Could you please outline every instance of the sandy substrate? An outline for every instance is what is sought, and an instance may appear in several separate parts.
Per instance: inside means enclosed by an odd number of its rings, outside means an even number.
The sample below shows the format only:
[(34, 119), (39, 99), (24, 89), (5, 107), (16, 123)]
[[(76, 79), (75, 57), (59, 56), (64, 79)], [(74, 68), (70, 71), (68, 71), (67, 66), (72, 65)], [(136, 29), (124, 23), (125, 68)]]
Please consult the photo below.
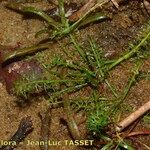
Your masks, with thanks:
[[(115, 16), (113, 20), (107, 23), (98, 24), (91, 26), (86, 30), (81, 31), (81, 41), (84, 41), (87, 37), (87, 32), (95, 36), (96, 41), (100, 42), (102, 41), (101, 46), (105, 49), (108, 54), (112, 52), (117, 56), (117, 54), (125, 50), (128, 42), (134, 38), (133, 36), (142, 25), (146, 21), (147, 17), (135, 8), (135, 10), (129, 9), (135, 4), (133, 4), (128, 8), (124, 7), (122, 12), (118, 15)], [(7, 140), (13, 135), (16, 130), (21, 119), (26, 116), (31, 116), (33, 122), (34, 130), (16, 150), (38, 150), (39, 146), (35, 144), (31, 145), (27, 145), (28, 140), (38, 141), (40, 134), (40, 128), (41, 122), (38, 113), (44, 110), (48, 107), (48, 101), (42, 100), (42, 98), (38, 99), (29, 106), (22, 108), (18, 107), (15, 102), (17, 98), (8, 94), (5, 88), (5, 86), (0, 83), (0, 128), (0, 140)], [(22, 15), (7, 9), (3, 7), (5, 3), (0, 3), (0, 45), (17, 46), (18, 44), (22, 47), (31, 45), (41, 40), (34, 38), (35, 34), (39, 29), (43, 28), (43, 22), (38, 20), (34, 18), (30, 19), (24, 19)], [(150, 99), (150, 81), (142, 81), (132, 88), (130, 93), (128, 97), (127, 96), (127, 101), (133, 109), (133, 111)], [(67, 139), (71, 139), (65, 126), (60, 123), (60, 117), (65, 115), (62, 108), (52, 111), (52, 116), (51, 132), (52, 130), (51, 139), (58, 141), (63, 141)], [(130, 74), (129, 69), (133, 66), (129, 63), (126, 63), (116, 69), (111, 75), (111, 79), (118, 89), (122, 89), (126, 82)], [(74, 146), (64, 146), (50, 146), (50, 149), (64, 150), (81, 149), (81, 148)], [(49, 8), (46, 2), (36, 4), (37, 7), (44, 9)], [(150, 146), (149, 140), (150, 136), (140, 139), (143, 141), (149, 146)], [(149, 60), (145, 62), (144, 69), (149, 68), (150, 64)], [(132, 21), (126, 16), (131, 15), (135, 17)], [(149, 125), (143, 125), (143, 129), (145, 127), (149, 128)], [(124, 118), (127, 114), (122, 114)], [(146, 148), (142, 147), (143, 148), (138, 150), (143, 150)], [(141, 124), (139, 128), (141, 130)], [(107, 44), (109, 46), (106, 48)]]

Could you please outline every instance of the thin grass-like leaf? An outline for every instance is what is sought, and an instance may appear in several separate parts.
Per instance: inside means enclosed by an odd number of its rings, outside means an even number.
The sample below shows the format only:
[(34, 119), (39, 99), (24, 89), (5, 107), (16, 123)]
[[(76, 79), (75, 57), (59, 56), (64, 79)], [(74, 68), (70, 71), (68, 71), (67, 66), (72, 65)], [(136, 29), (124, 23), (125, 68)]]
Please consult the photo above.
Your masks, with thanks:
[(42, 11), (34, 7), (25, 7), (21, 10), (24, 12), (32, 13), (37, 15), (41, 17), (46, 21), (48, 22), (48, 24), (52, 26), (56, 29), (58, 29), (60, 25), (58, 22), (57, 22), (52, 18), (48, 15)]
[(6, 7), (14, 10), (20, 11), (26, 13), (32, 13), (37, 15), (44, 19), (46, 22), (47, 20), (47, 23), (56, 29), (58, 29), (60, 25), (58, 22), (57, 22), (43, 11), (34, 7), (27, 7), (20, 4), (12, 3), (8, 4), (7, 3)]
[(127, 150), (135, 150), (135, 148), (131, 147), (129, 144), (124, 141), (122, 143), (121, 141), (118, 145), (120, 149), (123, 148)]
[(104, 80), (112, 92), (115, 97), (118, 97), (118, 93), (117, 95), (115, 88), (112, 86), (111, 85), (108, 81), (109, 80), (105, 79), (105, 74), (103, 72), (102, 68), (103, 62), (99, 56), (96, 44), (94, 43), (92, 39), (90, 41), (91, 48), (93, 52), (95, 60), (96, 60), (96, 62), (98, 69), (101, 79), (100, 78), (101, 81)]
[(67, 18), (66, 20), (65, 13), (64, 4), (64, 0), (58, 0), (59, 8), (59, 14), (61, 18), (61, 23), (65, 26), (63, 27), (68, 27)]
[(39, 31), (35, 34), (35, 38), (38, 38), (40, 35), (45, 34), (51, 34), (49, 33), (50, 31), (46, 28), (44, 29), (43, 29)]
[(77, 21), (72, 25), (61, 32), (56, 33), (55, 36), (55, 37), (59, 37), (57, 36), (62, 37), (70, 33), (79, 27), (80, 25), (83, 21), (84, 20), (88, 17), (87, 16), (97, 8), (107, 3), (109, 0), (105, 0), (105, 1), (99, 3), (94, 6), (88, 11), (86, 12), (88, 13), (86, 13)]
[(108, 17), (100, 13), (96, 13), (96, 14), (91, 15), (84, 20), (83, 21), (78, 27), (79, 28), (94, 22), (106, 20), (104, 19), (108, 19)]
[(138, 44), (136, 45), (131, 44), (131, 50), (117, 60), (109, 66), (108, 71), (115, 67), (119, 64), (125, 60), (129, 59), (130, 58), (140, 50), (143, 46), (147, 45), (147, 43), (150, 39), (150, 23), (149, 21), (146, 27), (143, 31), (143, 33), (142, 38), (141, 36), (138, 40)]
[(39, 50), (45, 49), (49, 48), (49, 44), (51, 43), (43, 43), (45, 44), (34, 45), (30, 47), (21, 48), (14, 51), (12, 51), (8, 53), (6, 53), (3, 57), (2, 59), (1, 57), (1, 62), (3, 63), (11, 59), (17, 58), (23, 56), (31, 54), (38, 51)]
[(101, 150), (112, 150), (112, 149), (114, 146), (113, 141), (110, 142), (101, 148)]

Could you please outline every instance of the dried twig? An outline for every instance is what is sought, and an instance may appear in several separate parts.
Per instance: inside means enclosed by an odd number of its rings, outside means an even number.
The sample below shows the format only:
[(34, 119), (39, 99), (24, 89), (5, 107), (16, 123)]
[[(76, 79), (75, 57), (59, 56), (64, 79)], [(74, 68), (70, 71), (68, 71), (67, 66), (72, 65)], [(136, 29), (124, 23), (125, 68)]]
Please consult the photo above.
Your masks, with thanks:
[(116, 128), (117, 133), (118, 132), (121, 132), (123, 130), (132, 123), (144, 114), (148, 111), (150, 110), (150, 101), (149, 101), (146, 103), (141, 107), (126, 118), (122, 121), (119, 123), (118, 124)]
[(75, 21), (82, 17), (83, 15), (84, 14), (88, 11), (96, 4), (96, 0), (89, 0), (86, 4), (81, 7), (81, 9), (80, 9), (76, 12), (72, 14), (69, 18), (70, 21)]
[(13, 138), (9, 138), (11, 139), (7, 141), (11, 141), (16, 143), (14, 146), (13, 144), (11, 145), (2, 146), (2, 148), (0, 148), (0, 150), (12, 150), (16, 147), (17, 147), (20, 142), (31, 132), (32, 132), (33, 128), (32, 125), (33, 127), (32, 121), (30, 116), (26, 117), (22, 118), (22, 119), (16, 132), (12, 137)]
[(87, 12), (91, 12), (95, 10), (96, 8), (101, 7), (106, 4), (109, 4), (105, 7), (109, 8), (108, 7), (114, 6), (113, 5), (117, 8), (119, 8), (119, 3), (123, 2), (124, 1), (126, 0), (98, 0), (100, 1), (94, 0), (90, 0), (77, 11), (70, 16), (68, 17), (70, 21), (74, 21), (73, 22), (78, 20), (79, 19), (83, 17), (81, 16), (84, 16)]
[(40, 145), (40, 149), (43, 150), (48, 150), (49, 149), (49, 145), (47, 144), (46, 144), (49, 139), (50, 131), (51, 116), (51, 107), (50, 107), (44, 112), (39, 113), (39, 116), (41, 120), (41, 124), (43, 124), (41, 126), (40, 141), (44, 141), (46, 143), (44, 145)]
[(114, 5), (118, 10), (119, 6), (119, 5), (116, 0), (111, 0)]
[(132, 136), (145, 135), (150, 135), (150, 130), (145, 130), (143, 131), (138, 131), (129, 133), (125, 138), (127, 138)]
[(143, 0), (143, 5), (146, 10), (149, 15), (150, 13), (150, 1), (146, 0)]

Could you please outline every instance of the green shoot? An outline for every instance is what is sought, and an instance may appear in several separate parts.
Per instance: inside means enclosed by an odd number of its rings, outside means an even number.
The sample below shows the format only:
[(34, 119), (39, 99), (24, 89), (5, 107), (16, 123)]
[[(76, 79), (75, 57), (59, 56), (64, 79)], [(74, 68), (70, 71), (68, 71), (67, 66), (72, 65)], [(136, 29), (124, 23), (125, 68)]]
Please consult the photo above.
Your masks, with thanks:
[[(146, 46), (148, 41), (150, 40), (150, 23), (149, 21), (146, 27), (145, 26), (143, 33), (142, 31), (142, 35), (140, 35), (136, 45), (132, 44), (131, 43), (131, 48), (130, 48), (131, 50), (121, 57), (116, 61), (109, 66), (108, 71), (115, 67), (122, 62), (130, 58), (137, 53), (142, 49), (142, 47)], [(144, 39), (143, 37), (144, 35)]]

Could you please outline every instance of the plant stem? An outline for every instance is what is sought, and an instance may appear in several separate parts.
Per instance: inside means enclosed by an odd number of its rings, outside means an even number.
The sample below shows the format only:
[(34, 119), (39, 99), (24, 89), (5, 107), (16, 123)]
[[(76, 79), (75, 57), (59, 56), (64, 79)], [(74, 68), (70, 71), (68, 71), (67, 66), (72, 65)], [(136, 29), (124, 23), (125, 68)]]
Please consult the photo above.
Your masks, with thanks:
[(123, 102), (131, 88), (136, 79), (136, 78), (139, 74), (139, 70), (142, 64), (143, 63), (139, 63), (136, 67), (136, 68), (133, 75), (126, 86), (125, 89), (124, 89), (122, 94), (119, 95), (122, 95), (118, 98), (116, 99), (120, 100), (116, 103), (118, 104), (115, 104), (115, 107), (114, 105), (110, 114), (114, 112), (122, 102)]
[(88, 85), (87, 83), (82, 83), (84, 84), (77, 85), (73, 87), (66, 88), (60, 91), (53, 93), (51, 97), (53, 97), (53, 98), (58, 96), (59, 95), (66, 93), (68, 93), (79, 90)]
[(97, 63), (98, 69), (101, 77), (100, 81), (104, 80), (112, 92), (115, 97), (119, 97), (118, 96), (114, 89), (110, 84), (106, 78), (105, 80), (105, 76), (102, 69), (100, 68), (102, 67), (100, 61), (101, 61), (99, 57), (98, 56), (100, 55), (98, 55), (96, 46), (93, 41), (92, 39), (90, 42), (90, 43), (94, 56)]
[(78, 127), (73, 117), (72, 112), (70, 106), (69, 97), (68, 99), (68, 94), (64, 94), (63, 99), (64, 109), (65, 113), (67, 116), (67, 123), (70, 130), (72, 136), (74, 140), (81, 140), (82, 139), (80, 135)]
[(70, 34), (71, 41), (74, 45), (76, 49), (85, 62), (87, 62), (87, 60), (84, 53), (77, 43), (76, 42), (76, 41), (73, 35)]
[(84, 19), (93, 11), (97, 8), (100, 7), (105, 4), (109, 2), (109, 0), (103, 0), (102, 2), (97, 4), (94, 6), (88, 11), (77, 21), (72, 25), (69, 27), (60, 32), (58, 32), (51, 38), (53, 39), (57, 37), (62, 37), (70, 33), (74, 30), (78, 28)]
[(106, 78), (105, 81), (107, 85), (108, 86), (115, 97), (118, 98), (118, 93), (117, 95), (116, 91), (112, 85), (111, 87), (111, 85)]
[(59, 84), (64, 83), (77, 82), (82, 81), (83, 80), (71, 80), (67, 79), (69, 80), (65, 79), (61, 79), (63, 80), (39, 80), (28, 82), (30, 83), (25, 83), (26, 85), (31, 84), (41, 84), (39, 83), (44, 84), (50, 84), (61, 83)]
[(137, 53), (140, 48), (148, 38), (150, 36), (150, 32), (144, 37), (146, 38), (142, 39), (142, 41), (135, 47), (129, 52), (120, 58), (110, 65), (110, 66), (107, 71), (111, 70), (113, 68), (125, 60), (127, 60), (128, 59), (136, 53)]
[(59, 13), (61, 18), (61, 22), (64, 27), (68, 27), (67, 18), (66, 20), (65, 13), (64, 4), (64, 0), (58, 0), (59, 6)]

